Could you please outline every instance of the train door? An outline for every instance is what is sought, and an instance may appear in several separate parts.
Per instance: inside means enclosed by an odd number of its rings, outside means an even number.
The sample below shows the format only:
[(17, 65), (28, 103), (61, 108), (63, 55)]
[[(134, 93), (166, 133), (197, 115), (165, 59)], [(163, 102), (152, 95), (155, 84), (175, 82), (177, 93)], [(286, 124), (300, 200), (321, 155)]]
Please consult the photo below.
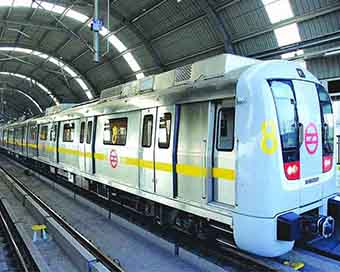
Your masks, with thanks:
[(86, 173), (92, 174), (93, 172), (93, 146), (92, 141), (93, 143), (94, 125), (94, 117), (90, 117), (92, 118), (85, 118), (80, 120), (80, 128), (79, 149), (80, 153), (79, 160), (79, 166), (80, 170)]
[(234, 129), (235, 109), (231, 101), (224, 101), (216, 104), (215, 117), (215, 131), (213, 157), (213, 167), (212, 171), (213, 187), (213, 201), (224, 204), (231, 205), (235, 205), (235, 183), (234, 176), (235, 162), (234, 139)]
[(208, 186), (211, 185), (211, 181), (209, 171), (206, 170), (211, 164), (211, 158), (207, 155), (212, 153), (209, 150), (209, 144), (212, 139), (210, 124), (209, 120), (211, 120), (211, 102), (199, 102), (197, 103), (183, 104), (180, 109), (179, 126), (178, 136), (177, 155), (176, 174), (177, 180), (177, 191), (175, 194), (177, 198), (187, 201), (205, 204), (210, 201), (210, 195)]
[(19, 143), (20, 141), (19, 147), (20, 145), (20, 151), (23, 156), (24, 154), (24, 139), (25, 127), (23, 126), (19, 128), (20, 132), (21, 132), (20, 134)]
[(142, 134), (141, 141), (139, 151), (139, 159), (140, 161), (139, 166), (140, 175), (139, 173), (140, 181), (140, 189), (149, 192), (155, 192), (154, 161), (154, 154), (155, 130), (157, 114), (156, 108), (151, 109), (142, 110), (142, 125), (141, 130), (142, 128), (141, 136)]
[(173, 174), (172, 164), (173, 158), (172, 159), (173, 143), (173, 139), (172, 135), (174, 132), (175, 106), (170, 106), (166, 107), (159, 107), (157, 111), (156, 136), (156, 140), (154, 144), (155, 148), (155, 189), (157, 194), (162, 195), (168, 197), (173, 197), (174, 193)]
[(28, 135), (28, 126), (26, 123), (24, 126), (23, 144), (24, 150), (23, 148), (24, 156), (28, 157), (26, 156), (28, 156), (27, 140), (28, 141), (27, 137)]
[[(303, 132), (300, 150), (300, 175), (301, 179), (305, 180), (301, 191), (300, 201), (300, 205), (304, 205), (316, 199), (320, 199), (322, 195), (322, 191), (321, 184), (317, 182), (319, 180), (314, 178), (322, 173), (322, 144), (321, 121), (319, 98), (315, 83), (306, 82), (296, 80), (298, 81), (293, 81), (295, 91), (298, 115), (300, 124), (302, 128)], [(314, 186), (320, 186), (319, 190)]]
[(59, 123), (55, 122), (51, 124), (49, 138), (49, 149), (48, 147), (49, 154), (49, 158), (51, 162), (57, 162), (58, 148), (58, 144), (57, 139), (59, 134), (58, 131), (58, 124)]

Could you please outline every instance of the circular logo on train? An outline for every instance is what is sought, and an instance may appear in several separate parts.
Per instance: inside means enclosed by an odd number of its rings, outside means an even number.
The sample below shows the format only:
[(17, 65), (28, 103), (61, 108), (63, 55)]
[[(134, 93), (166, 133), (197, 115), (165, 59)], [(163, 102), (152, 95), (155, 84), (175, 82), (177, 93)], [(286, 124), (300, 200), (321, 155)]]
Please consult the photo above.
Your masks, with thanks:
[(110, 164), (112, 168), (116, 168), (118, 165), (118, 155), (116, 151), (115, 150), (111, 150), (109, 154), (109, 158)]
[(319, 137), (316, 125), (313, 123), (309, 123), (307, 127), (305, 129), (305, 134), (304, 138), (305, 142), (305, 146), (308, 153), (312, 155), (316, 153), (318, 146), (318, 137)]

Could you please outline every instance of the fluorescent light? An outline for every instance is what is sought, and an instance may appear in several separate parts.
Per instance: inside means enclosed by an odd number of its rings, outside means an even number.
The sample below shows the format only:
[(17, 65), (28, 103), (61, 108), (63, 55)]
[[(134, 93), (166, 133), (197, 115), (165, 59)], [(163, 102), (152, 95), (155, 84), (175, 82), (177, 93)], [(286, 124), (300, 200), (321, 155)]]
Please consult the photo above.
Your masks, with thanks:
[(15, 7), (31, 7), (32, 3), (32, 0), (15, 0), (14, 4), (12, 5)]
[(71, 9), (64, 15), (78, 21), (82, 23), (84, 23), (90, 19), (89, 17), (72, 9)]
[(10, 73), (11, 76), (14, 76), (22, 79), (26, 79), (28, 78), (24, 75), (20, 74)]
[(20, 90), (16, 89), (15, 90), (23, 95), (36, 105), (36, 106), (39, 110), (40, 112), (44, 112), (43, 111), (39, 104), (30, 96), (24, 92)]
[[(20, 7), (29, 7), (37, 9), (41, 9), (59, 14), (65, 13), (66, 8), (62, 6), (58, 5), (45, 1), (38, 1), (32, 2), (32, 0), (0, 0), (0, 6), (7, 7), (13, 6)], [(99, 34), (104, 37), (108, 35), (107, 39), (118, 52), (121, 53), (127, 50), (127, 48), (122, 41), (118, 38), (117, 38), (112, 32), (110, 36), (110, 32), (107, 28), (103, 27)], [(65, 16), (78, 21), (81, 23), (85, 23), (91, 19), (88, 16), (72, 9), (69, 9), (65, 14)], [(141, 70), (139, 65), (131, 53), (127, 53), (124, 57), (130, 66), (131, 70), (135, 72)], [(33, 50), (31, 54), (38, 56), (39, 53), (41, 58), (46, 59), (49, 57), (47, 55)], [(62, 62), (56, 61), (55, 57), (49, 60), (60, 67)], [(0, 48), (0, 50), (7, 51), (14, 50), (7, 50)], [(135, 76), (141, 78), (142, 74)], [(90, 27), (92, 23), (88, 23), (88, 27)], [(262, 0), (267, 1), (269, 0)]]
[(128, 53), (123, 56), (125, 60), (126, 60), (133, 72), (136, 72), (142, 69), (140, 67), (139, 65), (131, 53)]
[(40, 88), (46, 92), (46, 93), (51, 95), (51, 93), (45, 86), (40, 83), (35, 81), (35, 84)]
[(0, 51), (10, 51), (14, 50), (14, 47), (0, 47)]
[(4, 72), (0, 72), (0, 75), (7, 75), (15, 77), (22, 79), (23, 79), (32, 83), (37, 86), (43, 91), (51, 97), (56, 104), (59, 104), (59, 102), (57, 98), (53, 95), (49, 89), (42, 84), (31, 78), (21, 74), (16, 73)]
[[(0, 51), (10, 51), (19, 52), (27, 54), (31, 54), (44, 59), (56, 65), (62, 69), (73, 78), (80, 77), (80, 75), (76, 73), (73, 69), (66, 65), (60, 60), (54, 57), (50, 56), (47, 55), (38, 51), (33, 51), (29, 49), (17, 47), (0, 47)], [(76, 80), (80, 86), (84, 91), (89, 89), (88, 88), (86, 84), (82, 79), (79, 78)]]
[(71, 69), (71, 68), (66, 65), (62, 67), (64, 71), (68, 73), (72, 78), (73, 76), (73, 78), (78, 76), (78, 74)]
[[(102, 29), (99, 33), (101, 34), (99, 35), (106, 36), (111, 32), (106, 28), (106, 27), (102, 27)], [(90, 23), (89, 23), (90, 25), (92, 24)]]
[(86, 84), (82, 79), (78, 78), (76, 78), (76, 80), (80, 86), (84, 91), (88, 90), (88, 88)]
[(144, 73), (141, 72), (141, 73), (136, 74), (136, 78), (139, 79), (143, 79), (145, 77)]
[(292, 18), (294, 15), (292, 11), (291, 4), (290, 6), (289, 0), (261, 0), (264, 5), (267, 12), (269, 18), (272, 24), (279, 22), (286, 19)]
[(50, 57), (48, 55), (40, 52), (34, 51), (33, 50), (31, 54), (39, 57), (44, 59), (48, 59)]
[(14, 52), (18, 52), (26, 54), (31, 54), (32, 52), (32, 50), (24, 48), (16, 47), (14, 48), (13, 49)]
[(94, 98), (92, 94), (88, 89), (85, 93), (89, 100), (92, 100)]
[(14, 0), (1, 0), (0, 2), (0, 6), (6, 6), (4, 7), (11, 6), (13, 2), (13, 1)]
[(119, 53), (123, 52), (123, 51), (127, 50), (127, 48), (116, 36), (112, 34), (113, 35), (111, 35), (107, 38), (110, 43), (116, 48)]
[(60, 67), (64, 65), (63, 64), (60, 60), (53, 57), (51, 57), (47, 60), (50, 62)]
[(35, 1), (32, 6), (32, 8), (36, 8), (52, 12), (60, 14), (64, 12), (67, 9), (61, 6), (55, 4), (44, 1)]
[(298, 27), (296, 23), (294, 23), (280, 28), (275, 29), (274, 32), (276, 36), (278, 43), (279, 46), (283, 46), (302, 41), (299, 33)]
[(327, 52), (323, 55), (326, 56), (332, 56), (340, 54), (340, 50), (336, 50), (334, 51)]

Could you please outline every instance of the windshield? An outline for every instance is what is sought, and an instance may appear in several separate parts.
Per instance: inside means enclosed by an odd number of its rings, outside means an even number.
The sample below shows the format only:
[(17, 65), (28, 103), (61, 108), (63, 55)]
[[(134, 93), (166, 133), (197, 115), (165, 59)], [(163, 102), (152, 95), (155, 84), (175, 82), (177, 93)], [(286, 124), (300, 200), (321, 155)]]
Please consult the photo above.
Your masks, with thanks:
[(295, 103), (296, 103), (291, 83), (290, 81), (278, 80), (272, 80), (270, 84), (275, 102), (278, 117), (280, 133), (282, 145), (283, 150), (292, 149), (296, 149), (298, 146), (298, 132), (297, 119), (295, 107)]
[(333, 153), (334, 135), (334, 126), (332, 105), (328, 94), (324, 87), (321, 85), (317, 84), (317, 87), (320, 104), (321, 112), (322, 116), (323, 134), (323, 147), (324, 155), (328, 155)]

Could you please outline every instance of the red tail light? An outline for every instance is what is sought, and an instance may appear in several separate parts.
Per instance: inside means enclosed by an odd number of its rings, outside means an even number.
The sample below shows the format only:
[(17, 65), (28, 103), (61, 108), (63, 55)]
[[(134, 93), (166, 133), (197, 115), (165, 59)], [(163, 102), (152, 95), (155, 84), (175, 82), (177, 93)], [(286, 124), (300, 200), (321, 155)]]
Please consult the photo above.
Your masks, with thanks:
[(323, 158), (323, 162), (322, 167), (323, 165), (323, 171), (324, 173), (330, 171), (332, 168), (333, 164), (333, 160), (332, 156), (324, 156)]
[(290, 162), (284, 163), (284, 169), (286, 177), (289, 180), (296, 180), (300, 178), (300, 162), (298, 161), (294, 162)]

